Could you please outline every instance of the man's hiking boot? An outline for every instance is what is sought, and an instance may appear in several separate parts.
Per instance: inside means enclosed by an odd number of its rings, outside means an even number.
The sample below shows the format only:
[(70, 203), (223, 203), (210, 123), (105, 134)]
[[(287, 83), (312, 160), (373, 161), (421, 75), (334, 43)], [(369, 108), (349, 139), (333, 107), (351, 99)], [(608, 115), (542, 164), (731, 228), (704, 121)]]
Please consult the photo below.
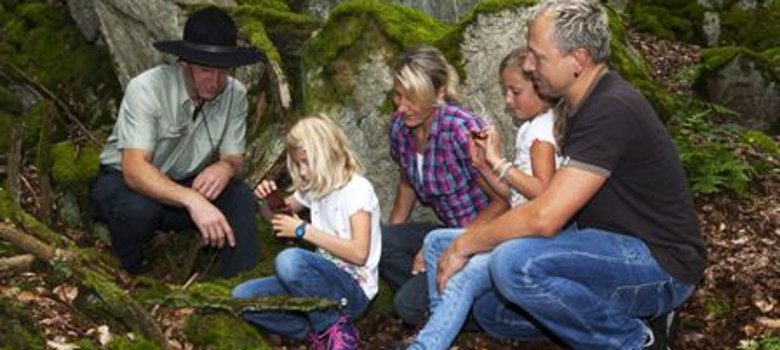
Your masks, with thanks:
[(646, 348), (650, 350), (672, 350), (679, 322), (676, 310), (672, 310), (654, 319), (650, 320), (648, 324), (653, 334), (654, 341)]

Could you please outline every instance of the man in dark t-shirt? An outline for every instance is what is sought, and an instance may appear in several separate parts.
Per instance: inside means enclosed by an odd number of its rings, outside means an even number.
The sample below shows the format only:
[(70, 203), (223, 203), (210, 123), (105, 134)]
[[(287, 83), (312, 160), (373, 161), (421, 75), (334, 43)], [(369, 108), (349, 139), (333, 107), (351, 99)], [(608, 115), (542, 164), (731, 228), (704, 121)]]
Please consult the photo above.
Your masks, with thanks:
[(438, 262), (437, 281), (440, 288), (477, 252), (492, 251), (489, 270), (494, 289), (476, 300), (473, 309), (474, 317), (488, 333), (504, 338), (533, 340), (550, 333), (573, 349), (637, 349), (659, 345), (646, 322), (674, 309), (691, 295), (695, 285), (702, 277), (706, 262), (706, 253), (681, 163), (668, 134), (647, 100), (617, 74), (606, 70), (610, 36), (605, 9), (595, 0), (548, 0), (537, 5), (529, 19), (528, 40), (529, 55), (523, 67), (531, 73), (539, 93), (563, 98), (568, 126), (562, 149), (565, 160), (546, 191), (528, 204), (514, 208), (478, 231), (468, 230), (455, 240)]

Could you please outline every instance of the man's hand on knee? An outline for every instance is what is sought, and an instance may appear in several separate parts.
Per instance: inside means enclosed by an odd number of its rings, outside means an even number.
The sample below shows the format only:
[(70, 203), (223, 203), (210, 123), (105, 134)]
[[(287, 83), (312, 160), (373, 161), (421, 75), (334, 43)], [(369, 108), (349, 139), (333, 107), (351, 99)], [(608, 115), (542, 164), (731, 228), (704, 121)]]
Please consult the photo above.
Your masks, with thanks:
[(201, 233), (204, 244), (214, 246), (221, 249), (226, 243), (231, 247), (235, 247), (235, 238), (229, 223), (220, 210), (203, 197), (196, 201), (188, 207), (189, 212), (192, 219)]
[(228, 162), (220, 161), (206, 168), (200, 173), (197, 175), (192, 184), (192, 188), (210, 200), (216, 199), (223, 191), (230, 181), (234, 174), (234, 169)]

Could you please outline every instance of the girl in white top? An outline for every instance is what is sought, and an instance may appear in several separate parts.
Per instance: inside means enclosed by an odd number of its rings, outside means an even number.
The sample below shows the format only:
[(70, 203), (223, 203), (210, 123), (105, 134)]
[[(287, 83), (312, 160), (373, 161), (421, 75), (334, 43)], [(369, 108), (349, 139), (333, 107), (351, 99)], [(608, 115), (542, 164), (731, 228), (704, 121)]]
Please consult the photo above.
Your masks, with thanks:
[[(505, 104), (512, 115), (523, 123), (518, 132), (516, 140), (516, 155), (513, 163), (501, 157), (501, 141), (497, 132), (490, 126), (474, 137), (470, 150), (472, 159), (485, 180), (514, 207), (536, 197), (546, 189), (560, 161), (556, 144), (556, 135), (562, 134), (562, 120), (557, 122), (551, 104), (537, 93), (530, 77), (521, 72), (527, 49), (516, 49), (505, 57), (500, 66), (500, 75)], [(437, 280), (438, 261), (443, 252), (463, 229), (439, 229), (429, 233), (424, 244), (425, 263), (428, 281), (431, 316), (425, 326), (410, 345), (409, 349), (447, 349), (460, 331), (474, 300), (490, 288), (490, 279), (487, 266), (490, 252), (474, 255), (464, 268), (442, 285)]]
[[(343, 305), (341, 310), (335, 308), (303, 314), (272, 312), (248, 312), (243, 315), (246, 320), (276, 333), (298, 339), (308, 336), (314, 349), (324, 345), (329, 349), (355, 349), (358, 345), (358, 334), (351, 321), (363, 312), (378, 290), (378, 265), (381, 248), (379, 203), (371, 183), (360, 174), (362, 168), (343, 131), (336, 122), (326, 117), (308, 117), (297, 122), (286, 137), (287, 151), (287, 166), (293, 180), (294, 194), (285, 199), (285, 204), (293, 214), (308, 206), (311, 213), (311, 225), (295, 216), (275, 214), (270, 221), (277, 236), (303, 240), (317, 247), (316, 252), (298, 248), (288, 248), (277, 255), (275, 261), (275, 275), (246, 282), (234, 288), (233, 295), (241, 298), (282, 295), (331, 299)], [(256, 187), (255, 194), (264, 200), (278, 189), (274, 181), (264, 180)]]

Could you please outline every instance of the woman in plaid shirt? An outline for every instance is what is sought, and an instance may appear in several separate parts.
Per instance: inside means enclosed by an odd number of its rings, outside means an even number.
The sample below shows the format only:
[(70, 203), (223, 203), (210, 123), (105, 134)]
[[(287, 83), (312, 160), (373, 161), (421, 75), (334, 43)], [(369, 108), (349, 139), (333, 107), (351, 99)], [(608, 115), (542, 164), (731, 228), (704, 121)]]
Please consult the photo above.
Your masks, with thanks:
[[(394, 70), (394, 102), (396, 110), (391, 119), (389, 134), (391, 155), (401, 169), (394, 204), (388, 224), (383, 230), (383, 251), (380, 263), (380, 274), (396, 292), (394, 304), (397, 313), (407, 324), (418, 325), (425, 321), (428, 303), (426, 279), (421, 249), (426, 234), (435, 228), (446, 227), (462, 227), (490, 219), (508, 207), (507, 203), (495, 193), (481, 177), (472, 163), (469, 151), (472, 142), (471, 137), (484, 129), (487, 123), (460, 106), (453, 88), (457, 83), (457, 75), (438, 50), (432, 47), (421, 46), (402, 54)], [(443, 224), (406, 222), (417, 200), (433, 209)]]

